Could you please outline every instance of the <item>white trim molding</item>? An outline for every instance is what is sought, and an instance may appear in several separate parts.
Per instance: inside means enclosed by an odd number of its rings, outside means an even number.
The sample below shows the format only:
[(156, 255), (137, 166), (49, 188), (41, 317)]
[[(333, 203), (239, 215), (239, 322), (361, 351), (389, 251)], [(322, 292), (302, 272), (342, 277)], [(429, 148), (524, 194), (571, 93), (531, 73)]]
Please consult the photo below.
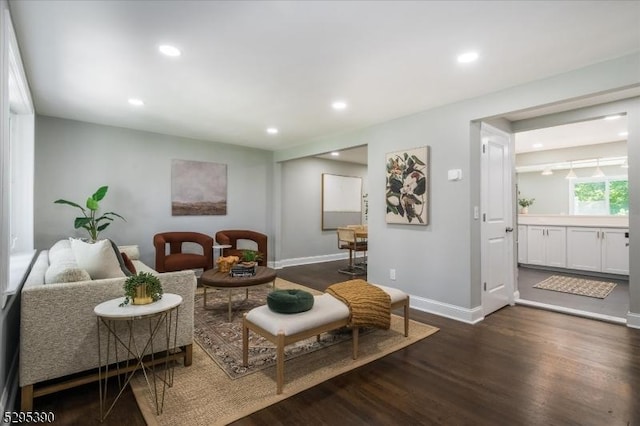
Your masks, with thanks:
[(631, 328), (640, 329), (640, 314), (636, 313), (628, 312), (627, 315), (627, 326)]
[(471, 309), (445, 303), (412, 295), (410, 297), (410, 307), (422, 311), (470, 324), (476, 324), (484, 319), (483, 311), (481, 306), (476, 307)]
[[(303, 265), (327, 262), (335, 261), (340, 260), (344, 260), (348, 259), (348, 253), (345, 252), (341, 253), (332, 254), (316, 256), (285, 259), (273, 262), (273, 267), (276, 269), (281, 269), (286, 267)], [(362, 257), (365, 256), (361, 253), (356, 254), (355, 258)]]
[(617, 324), (627, 324), (627, 320), (623, 318), (607, 315), (590, 312), (571, 308), (555, 305), (526, 300), (517, 299), (515, 304), (538, 308), (560, 313), (568, 314), (581, 317), (609, 322)]

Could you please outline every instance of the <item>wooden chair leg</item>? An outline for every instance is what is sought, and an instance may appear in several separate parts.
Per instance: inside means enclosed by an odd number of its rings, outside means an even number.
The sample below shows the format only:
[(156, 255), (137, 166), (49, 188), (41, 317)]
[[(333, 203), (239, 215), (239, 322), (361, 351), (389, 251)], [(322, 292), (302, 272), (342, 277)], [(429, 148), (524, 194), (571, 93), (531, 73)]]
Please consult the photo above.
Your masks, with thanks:
[(184, 345), (183, 349), (185, 353), (183, 361), (184, 362), (184, 366), (187, 367), (192, 365), (193, 353), (193, 344), (190, 344), (185, 346)]

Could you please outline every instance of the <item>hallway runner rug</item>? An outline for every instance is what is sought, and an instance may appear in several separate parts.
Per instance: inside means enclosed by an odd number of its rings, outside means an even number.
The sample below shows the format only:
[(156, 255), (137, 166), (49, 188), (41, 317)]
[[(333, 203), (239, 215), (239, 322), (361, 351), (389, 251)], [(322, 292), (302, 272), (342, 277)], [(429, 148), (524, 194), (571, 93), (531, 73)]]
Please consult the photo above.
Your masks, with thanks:
[[(193, 346), (193, 364), (189, 367), (175, 366), (173, 387), (166, 389), (163, 413), (156, 417), (154, 403), (143, 376), (139, 371), (133, 379), (131, 386), (139, 407), (148, 426), (185, 424), (187, 418), (189, 426), (210, 425), (221, 425), (230, 423), (337, 376), (383, 357), (408, 346), (436, 333), (440, 329), (426, 324), (410, 320), (409, 337), (404, 337), (404, 321), (401, 316), (393, 315), (390, 330), (372, 330), (366, 335), (360, 337), (358, 358), (353, 361), (351, 339), (347, 339), (304, 355), (286, 359), (284, 389), (281, 395), (276, 394), (276, 373), (274, 364), (233, 379), (222, 368), (201, 346), (198, 338)], [(277, 280), (277, 288), (302, 287), (282, 280)], [(241, 321), (241, 316), (234, 315), (233, 322)], [(226, 308), (222, 308), (223, 315), (226, 315)]]
[(533, 286), (535, 288), (555, 291), (603, 299), (609, 295), (616, 285), (615, 283), (563, 276), (554, 275)]

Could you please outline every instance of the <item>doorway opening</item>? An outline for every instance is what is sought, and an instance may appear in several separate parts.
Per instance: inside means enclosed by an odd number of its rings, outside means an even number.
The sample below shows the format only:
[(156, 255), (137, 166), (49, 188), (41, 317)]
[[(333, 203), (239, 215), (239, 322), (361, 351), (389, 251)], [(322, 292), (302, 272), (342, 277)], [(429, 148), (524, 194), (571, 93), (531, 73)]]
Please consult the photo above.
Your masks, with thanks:
[[(599, 116), (593, 119), (514, 133), (515, 144), (516, 186), (518, 204), (517, 227), (518, 278), (517, 285), (519, 296), (515, 303), (543, 308), (625, 324), (629, 306), (629, 203), (627, 145), (627, 117), (622, 113)], [(614, 284), (613, 288), (607, 295), (590, 293), (589, 289), (599, 287), (602, 282)], [(540, 283), (558, 282), (550, 289), (539, 288)]]

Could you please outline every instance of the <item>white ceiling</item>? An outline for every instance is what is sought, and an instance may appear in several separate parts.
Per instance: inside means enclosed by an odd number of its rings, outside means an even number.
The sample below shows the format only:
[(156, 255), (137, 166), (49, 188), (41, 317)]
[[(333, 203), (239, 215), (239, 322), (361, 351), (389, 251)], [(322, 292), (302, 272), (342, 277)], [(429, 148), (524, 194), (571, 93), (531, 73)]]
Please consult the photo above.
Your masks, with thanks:
[[(640, 1), (439, 1), (411, 2), (375, 1), (325, 1), (305, 2), (283, 1), (31, 1), (9, 1), (36, 109), (40, 114), (266, 149), (284, 149), (319, 137), (371, 125), (440, 105), (484, 94), (624, 55), (640, 50)], [(481, 57), (475, 64), (456, 64), (456, 54), (476, 49)], [(183, 53), (178, 59), (159, 55), (157, 45), (166, 43), (179, 47)], [(335, 99), (345, 99), (350, 107), (338, 113), (329, 107)], [(144, 99), (144, 107), (133, 107), (126, 102), (131, 96)], [(267, 135), (264, 130), (271, 125), (281, 129), (278, 135)]]
[[(557, 149), (627, 140), (627, 136), (620, 133), (627, 132), (627, 117), (624, 115), (612, 120), (600, 119), (587, 121), (522, 132), (515, 134), (515, 150), (516, 154), (544, 150)], [(539, 144), (543, 146), (533, 146)]]

